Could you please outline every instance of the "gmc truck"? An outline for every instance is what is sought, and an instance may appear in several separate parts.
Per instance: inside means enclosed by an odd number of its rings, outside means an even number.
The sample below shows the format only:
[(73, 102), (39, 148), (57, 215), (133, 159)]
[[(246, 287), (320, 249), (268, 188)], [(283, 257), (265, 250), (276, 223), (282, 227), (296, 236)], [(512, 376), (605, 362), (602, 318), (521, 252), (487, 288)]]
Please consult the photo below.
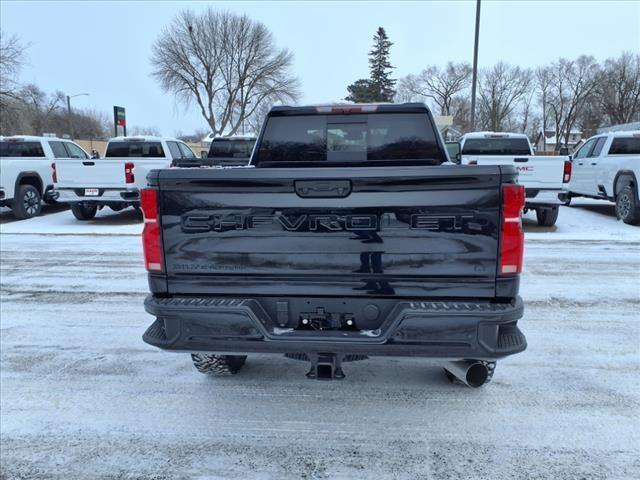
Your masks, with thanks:
[(320, 379), (344, 378), (343, 364), (372, 356), (427, 357), (442, 363), (448, 378), (476, 388), (491, 380), (497, 360), (524, 350), (527, 342), (516, 324), (523, 314), (523, 303), (518, 294), (524, 240), (521, 222), (525, 189), (516, 183), (517, 174), (513, 166), (462, 166), (451, 163), (430, 111), (424, 104), (361, 104), (312, 107), (273, 107), (267, 117), (248, 166), (223, 169), (157, 169), (148, 175), (149, 187), (141, 192), (144, 225), (142, 241), (151, 294), (145, 300), (145, 310), (156, 318), (143, 335), (144, 342), (165, 350), (189, 352), (199, 372), (224, 375), (237, 373), (250, 353), (283, 354), (291, 359), (311, 362), (308, 377)]
[(462, 164), (475, 165), (513, 165), (519, 174), (519, 181), (525, 188), (526, 199), (525, 206), (525, 213), (529, 210), (535, 211), (538, 225), (543, 226), (552, 226), (556, 223), (559, 212), (559, 207), (563, 202), (558, 198), (565, 190), (571, 178), (572, 164), (567, 156), (536, 156), (526, 134), (495, 132), (472, 132), (464, 135), (460, 140), (461, 146)]

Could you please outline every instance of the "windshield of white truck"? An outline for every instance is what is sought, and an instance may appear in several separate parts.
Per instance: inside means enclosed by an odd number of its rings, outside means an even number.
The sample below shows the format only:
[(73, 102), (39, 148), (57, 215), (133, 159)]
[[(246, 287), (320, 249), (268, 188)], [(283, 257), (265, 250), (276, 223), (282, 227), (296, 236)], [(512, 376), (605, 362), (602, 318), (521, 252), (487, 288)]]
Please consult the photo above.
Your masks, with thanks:
[(464, 141), (462, 152), (463, 155), (531, 155), (528, 141), (524, 138), (470, 138)]
[(256, 156), (251, 163), (257, 166), (299, 166), (303, 161), (307, 167), (312, 163), (316, 166), (334, 166), (341, 163), (350, 165), (363, 164), (367, 166), (384, 165), (410, 165), (414, 164), (431, 165), (439, 165), (446, 161), (445, 154), (436, 139), (436, 133), (428, 115), (419, 113), (380, 113), (376, 114), (269, 116)]
[(255, 140), (214, 140), (211, 145), (208, 154), (208, 158), (250, 158)]
[(640, 155), (640, 137), (634, 137), (620, 138), (614, 138), (611, 146), (609, 150), (609, 155)]
[(40, 142), (29, 142), (17, 141), (19, 142), (2, 141), (0, 144), (0, 157), (45, 157), (44, 151)]
[(160, 142), (151, 142), (138, 141), (134, 142), (113, 142), (109, 143), (105, 154), (105, 158), (112, 157), (132, 157), (155, 158), (165, 158), (165, 154)]

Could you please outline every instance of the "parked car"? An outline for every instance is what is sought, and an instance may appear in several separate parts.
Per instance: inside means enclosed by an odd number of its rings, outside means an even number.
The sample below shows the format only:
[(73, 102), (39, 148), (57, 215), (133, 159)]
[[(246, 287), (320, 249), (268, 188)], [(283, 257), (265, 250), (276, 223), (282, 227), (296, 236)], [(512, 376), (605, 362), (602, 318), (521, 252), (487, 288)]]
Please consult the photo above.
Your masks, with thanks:
[(140, 137), (114, 137), (107, 144), (104, 158), (89, 159), (88, 158), (56, 160), (54, 167), (55, 177), (54, 186), (58, 201), (70, 203), (73, 215), (79, 220), (88, 220), (94, 217), (99, 209), (107, 206), (116, 212), (129, 206), (138, 207), (140, 202), (139, 192), (146, 184), (146, 174), (153, 169), (169, 168), (173, 162), (184, 158), (195, 159), (196, 155), (185, 143), (177, 139), (144, 136)]
[(634, 225), (640, 224), (640, 205), (638, 180), (640, 180), (640, 131), (617, 131), (598, 135), (588, 139), (572, 156), (573, 172), (568, 191), (563, 197), (568, 204), (575, 197), (585, 197), (608, 200), (616, 203), (616, 215), (626, 223)]
[(543, 156), (535, 155), (528, 137), (524, 134), (500, 132), (475, 132), (463, 135), (460, 140), (461, 148), (461, 163), (467, 165), (513, 165), (519, 174), (519, 183), (525, 186), (526, 196), (525, 212), (529, 210), (535, 210), (538, 224), (542, 226), (551, 226), (556, 223), (561, 203), (558, 197), (571, 178), (571, 163), (568, 156)]
[(9, 137), (0, 137), (0, 205), (10, 207), (17, 219), (24, 219), (34, 217), (40, 213), (43, 201), (47, 203), (55, 203), (55, 197), (53, 192), (52, 163), (58, 159), (83, 158), (89, 157), (81, 147), (70, 140), (52, 137), (26, 136), (11, 136)]
[(359, 104), (316, 107), (272, 107), (250, 160), (253, 168), (153, 170), (149, 175), (149, 188), (142, 190), (141, 202), (144, 215), (143, 246), (151, 293), (145, 301), (145, 310), (156, 318), (143, 336), (145, 342), (166, 350), (190, 352), (196, 369), (207, 374), (236, 374), (249, 353), (281, 354), (311, 363), (310, 378), (343, 378), (342, 363), (372, 356), (429, 357), (444, 361), (448, 377), (477, 388), (492, 378), (496, 360), (524, 350), (527, 343), (517, 324), (524, 311), (518, 292), (524, 240), (520, 217), (524, 206), (524, 188), (516, 183), (517, 173), (511, 165), (463, 166), (451, 164), (429, 108), (423, 104)]

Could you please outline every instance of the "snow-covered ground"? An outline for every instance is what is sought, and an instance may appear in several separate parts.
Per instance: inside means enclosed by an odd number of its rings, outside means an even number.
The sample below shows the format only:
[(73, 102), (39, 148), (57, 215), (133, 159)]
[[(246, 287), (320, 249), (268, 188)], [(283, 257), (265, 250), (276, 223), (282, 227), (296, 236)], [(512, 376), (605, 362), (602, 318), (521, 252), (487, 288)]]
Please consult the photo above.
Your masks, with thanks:
[(197, 373), (186, 354), (169, 354), (145, 345), (139, 337), (151, 321), (141, 305), (148, 288), (137, 235), (142, 223), (132, 210), (107, 214), (89, 223), (76, 222), (69, 211), (49, 207), (43, 217), (14, 223), (9, 213), (0, 215), (0, 478), (85, 478), (378, 479), (477, 478), (640, 479), (640, 273), (640, 228), (616, 222), (611, 204), (581, 201), (581, 205), (562, 209), (557, 227), (543, 229), (526, 220), (526, 262), (521, 291), (527, 309), (521, 327), (529, 339), (528, 351), (499, 362), (493, 383), (477, 391), (447, 383), (436, 365), (417, 359), (375, 359), (347, 364), (345, 381), (323, 382), (305, 380), (306, 364), (277, 357), (250, 357), (242, 373), (232, 378), (210, 378)]

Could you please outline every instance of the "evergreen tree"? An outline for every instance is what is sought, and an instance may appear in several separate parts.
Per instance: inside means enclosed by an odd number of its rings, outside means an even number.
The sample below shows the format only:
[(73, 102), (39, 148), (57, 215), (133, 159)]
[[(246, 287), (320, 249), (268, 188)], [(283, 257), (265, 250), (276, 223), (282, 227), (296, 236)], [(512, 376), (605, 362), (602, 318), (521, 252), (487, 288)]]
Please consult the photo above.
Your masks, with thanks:
[(369, 52), (370, 78), (379, 101), (384, 102), (392, 102), (395, 94), (394, 86), (397, 80), (390, 78), (392, 67), (389, 60), (390, 48), (393, 44), (389, 39), (383, 27), (379, 27), (374, 36), (374, 44), (373, 49)]
[(378, 101), (377, 89), (376, 88), (369, 79), (360, 79), (347, 87), (349, 94), (345, 99), (356, 103), (370, 103)]
[(369, 53), (370, 79), (360, 79), (347, 87), (349, 95), (344, 99), (358, 103), (383, 102), (392, 102), (395, 94), (394, 86), (397, 80), (390, 78), (392, 67), (389, 60), (390, 48), (393, 44), (388, 38), (383, 27), (379, 27), (373, 37), (374, 41), (373, 49)]

